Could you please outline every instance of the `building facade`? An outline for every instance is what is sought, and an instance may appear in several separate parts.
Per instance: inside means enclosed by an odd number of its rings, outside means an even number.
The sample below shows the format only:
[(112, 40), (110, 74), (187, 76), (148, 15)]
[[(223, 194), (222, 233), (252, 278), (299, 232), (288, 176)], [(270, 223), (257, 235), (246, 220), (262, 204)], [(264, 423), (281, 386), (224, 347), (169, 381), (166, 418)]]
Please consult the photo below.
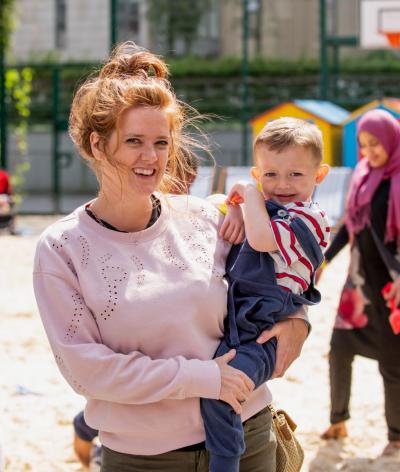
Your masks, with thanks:
[[(65, 61), (100, 61), (109, 53), (111, 24), (110, 15), (110, 0), (16, 0), (16, 24), (11, 43), (11, 57), (17, 61), (38, 60), (45, 57), (53, 56)], [(248, 0), (249, 32), (249, 50), (251, 56), (294, 59), (319, 57), (319, 0)], [(189, 51), (202, 57), (239, 56), (242, 51), (242, 0), (209, 0), (209, 5), (198, 25), (196, 37)], [(156, 19), (151, 19), (148, 14), (149, 2), (145, 0), (118, 0), (116, 24), (118, 41), (133, 40), (138, 44), (166, 55), (184, 56), (187, 52), (182, 36), (175, 35), (171, 46)], [(359, 0), (327, 0), (327, 9), (329, 14), (328, 26), (329, 32), (343, 35), (357, 35), (359, 30)]]

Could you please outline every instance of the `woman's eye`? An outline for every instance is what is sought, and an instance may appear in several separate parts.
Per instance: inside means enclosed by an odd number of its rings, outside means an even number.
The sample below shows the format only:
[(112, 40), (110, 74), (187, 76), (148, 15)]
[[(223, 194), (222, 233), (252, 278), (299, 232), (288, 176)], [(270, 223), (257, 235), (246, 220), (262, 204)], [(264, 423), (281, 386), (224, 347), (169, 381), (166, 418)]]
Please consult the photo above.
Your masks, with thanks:
[(126, 142), (130, 144), (136, 144), (140, 143), (140, 140), (137, 138), (128, 138)]
[(156, 144), (160, 146), (168, 146), (169, 142), (168, 144), (168, 141), (164, 140), (159, 140), (161, 141), (157, 141)]

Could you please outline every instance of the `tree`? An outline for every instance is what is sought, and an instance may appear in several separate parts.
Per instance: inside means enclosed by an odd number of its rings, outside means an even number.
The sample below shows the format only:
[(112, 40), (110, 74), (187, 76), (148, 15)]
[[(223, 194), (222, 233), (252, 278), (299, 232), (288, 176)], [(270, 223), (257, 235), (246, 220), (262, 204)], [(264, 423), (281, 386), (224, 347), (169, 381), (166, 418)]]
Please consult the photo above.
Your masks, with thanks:
[(12, 18), (13, 9), (15, 0), (1, 0), (0, 5), (0, 47), (4, 52), (7, 47), (9, 43), (9, 40), (13, 25)]
[(15, 194), (15, 203), (19, 204), (22, 198), (20, 193), (24, 182), (24, 175), (30, 168), (27, 152), (27, 123), (30, 112), (29, 106), (30, 100), (32, 77), (32, 71), (28, 67), (21, 70), (13, 69), (6, 70), (5, 57), (13, 27), (14, 0), (0, 0), (0, 122), (1, 138), (0, 142), (2, 162), (0, 163), (7, 167), (7, 125), (7, 105), (13, 104), (17, 112), (19, 119), (13, 131), (16, 138), (19, 156), (15, 159), (13, 172), (11, 179)]
[(184, 54), (187, 55), (192, 53), (193, 44), (198, 35), (199, 26), (206, 13), (210, 12), (211, 0), (149, 0), (148, 5), (148, 18), (152, 25), (155, 32), (162, 37), (166, 46), (166, 54), (175, 56), (176, 40), (181, 39), (184, 44)]

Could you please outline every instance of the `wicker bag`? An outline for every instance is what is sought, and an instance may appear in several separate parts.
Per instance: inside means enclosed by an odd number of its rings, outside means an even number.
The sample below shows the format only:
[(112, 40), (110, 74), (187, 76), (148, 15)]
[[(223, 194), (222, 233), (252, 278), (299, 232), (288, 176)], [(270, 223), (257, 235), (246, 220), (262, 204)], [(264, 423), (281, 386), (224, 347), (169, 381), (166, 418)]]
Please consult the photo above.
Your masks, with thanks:
[(297, 426), (287, 413), (283, 409), (275, 410), (272, 406), (268, 406), (271, 412), (273, 426), (277, 441), (277, 457), (276, 472), (300, 472), (304, 459), (304, 453), (300, 444), (294, 435), (294, 432)]

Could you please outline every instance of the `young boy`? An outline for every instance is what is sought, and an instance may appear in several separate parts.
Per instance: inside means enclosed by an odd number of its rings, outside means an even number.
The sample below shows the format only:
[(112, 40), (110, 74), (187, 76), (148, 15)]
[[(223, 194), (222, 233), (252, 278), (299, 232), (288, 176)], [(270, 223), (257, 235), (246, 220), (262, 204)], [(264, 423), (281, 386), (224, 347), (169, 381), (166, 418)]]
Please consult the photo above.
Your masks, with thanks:
[[(236, 349), (236, 356), (229, 364), (246, 373), (254, 382), (257, 387), (271, 377), (275, 366), (276, 338), (260, 345), (256, 341), (263, 330), (270, 329), (278, 321), (285, 319), (298, 310), (301, 305), (312, 305), (320, 301), (320, 295), (313, 285), (314, 273), (323, 261), (323, 251), (328, 244), (330, 228), (325, 214), (311, 199), (315, 186), (323, 181), (329, 169), (326, 164), (322, 164), (322, 136), (317, 127), (302, 120), (291, 118), (283, 118), (268, 123), (256, 138), (254, 144), (254, 166), (252, 172), (263, 192), (261, 193), (254, 185), (239, 182), (233, 186), (227, 197), (228, 211), (222, 232), (229, 227), (231, 217), (229, 207), (238, 203), (243, 203), (246, 240), (241, 244), (232, 248), (227, 264), (227, 278), (229, 283), (228, 306), (224, 337), (214, 357), (225, 354), (232, 348)], [(201, 399), (201, 409), (206, 431), (206, 446), (210, 453), (210, 472), (238, 472), (240, 456), (244, 451), (243, 429), (241, 419), (228, 404), (217, 400)]]

